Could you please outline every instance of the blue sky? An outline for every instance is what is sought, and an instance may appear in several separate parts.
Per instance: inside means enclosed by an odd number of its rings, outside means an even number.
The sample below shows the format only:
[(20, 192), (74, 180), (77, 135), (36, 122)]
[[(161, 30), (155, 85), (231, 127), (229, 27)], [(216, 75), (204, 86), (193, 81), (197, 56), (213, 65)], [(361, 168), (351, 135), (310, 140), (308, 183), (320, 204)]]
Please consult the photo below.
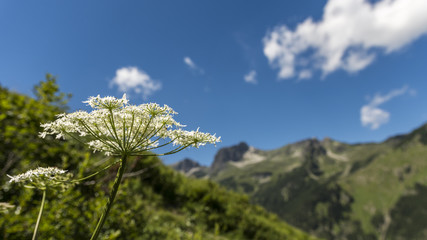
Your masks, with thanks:
[(167, 104), (180, 114), (176, 118), (190, 130), (199, 127), (201, 131), (215, 133), (222, 137), (222, 143), (194, 150), (187, 150), (163, 159), (168, 163), (190, 157), (206, 165), (211, 163), (218, 148), (235, 144), (241, 141), (260, 149), (274, 149), (293, 142), (312, 137), (322, 138), (327, 137), (350, 143), (380, 141), (390, 136), (407, 132), (423, 124), (427, 119), (427, 25), (427, 5), (425, 0), (383, 0), (371, 2), (358, 0), (244, 1), (187, 1), (0, 1), (0, 84), (12, 90), (31, 95), (31, 89), (48, 72), (56, 75), (62, 91), (74, 94), (70, 104), (73, 110), (85, 108), (82, 101), (93, 95), (111, 95), (119, 97), (126, 91), (132, 103), (137, 104), (148, 101)]

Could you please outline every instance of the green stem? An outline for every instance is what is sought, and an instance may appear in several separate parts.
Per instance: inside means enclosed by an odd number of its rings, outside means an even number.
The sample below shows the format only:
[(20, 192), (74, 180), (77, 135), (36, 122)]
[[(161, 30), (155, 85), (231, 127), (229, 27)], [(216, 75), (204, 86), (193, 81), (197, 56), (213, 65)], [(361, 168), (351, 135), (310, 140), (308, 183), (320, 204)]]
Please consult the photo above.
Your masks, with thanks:
[(127, 155), (123, 155), (120, 164), (116, 177), (113, 187), (110, 193), (110, 195), (105, 206), (101, 216), (95, 229), (90, 240), (95, 240), (97, 239), (111, 208), (113, 204), (113, 202), (118, 191), (121, 180), (124, 173), (125, 165), (126, 165)]
[(42, 215), (45, 203), (46, 194), (46, 190), (43, 190), (43, 195), (41, 204), (40, 208), (39, 213), (36, 224), (33, 235), (32, 240), (35, 240), (37, 237), (38, 230)]
[(108, 169), (112, 166), (118, 163), (119, 162), (121, 161), (117, 161), (113, 163), (94, 173), (85, 177), (78, 179), (70, 181), (73, 182), (79, 182), (90, 178), (97, 175), (98, 174)]

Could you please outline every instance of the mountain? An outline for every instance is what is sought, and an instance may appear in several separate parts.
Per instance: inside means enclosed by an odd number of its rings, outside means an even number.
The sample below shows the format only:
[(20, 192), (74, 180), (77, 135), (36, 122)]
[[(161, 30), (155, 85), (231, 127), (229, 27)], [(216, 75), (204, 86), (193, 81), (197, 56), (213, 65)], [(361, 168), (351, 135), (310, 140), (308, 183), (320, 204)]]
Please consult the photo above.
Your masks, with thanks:
[(215, 157), (211, 167), (212, 172), (217, 172), (221, 170), (230, 162), (236, 162), (240, 161), (243, 157), (244, 153), (248, 151), (249, 147), (246, 143), (242, 142), (238, 144), (238, 145), (227, 148), (223, 148), (219, 150)]
[(197, 162), (188, 158), (187, 158), (183, 160), (169, 166), (171, 167), (177, 171), (181, 172), (188, 176), (194, 176), (198, 178), (204, 177), (208, 174), (209, 168), (202, 166)]
[(424, 125), (407, 134), (392, 137), (380, 143), (347, 144), (328, 138), (321, 140), (314, 138), (301, 141), (268, 151), (260, 150), (243, 143), (219, 150), (209, 171), (208, 177), (229, 189), (248, 194), (252, 203), (258, 204), (275, 213), (289, 223), (319, 237), (330, 239), (427, 239), (427, 181), (427, 125)]

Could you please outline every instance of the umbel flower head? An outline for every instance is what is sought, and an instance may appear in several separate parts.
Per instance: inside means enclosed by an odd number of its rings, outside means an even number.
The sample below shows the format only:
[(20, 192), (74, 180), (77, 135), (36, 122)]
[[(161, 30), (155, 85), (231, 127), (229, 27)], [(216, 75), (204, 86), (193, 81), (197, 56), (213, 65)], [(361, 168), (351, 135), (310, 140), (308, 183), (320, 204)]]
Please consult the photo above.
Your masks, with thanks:
[(197, 131), (186, 131), (181, 128), (185, 126), (173, 120), (173, 116), (177, 114), (173, 109), (166, 105), (162, 106), (155, 103), (142, 104), (137, 106), (129, 104), (125, 94), (120, 100), (114, 97), (91, 97), (85, 102), (94, 109), (91, 112), (79, 111), (67, 114), (66, 113), (58, 115), (55, 121), (41, 125), (45, 130), (39, 135), (44, 138), (48, 135), (56, 135), (57, 138), (64, 138), (71, 137), (88, 144), (95, 151), (100, 151), (104, 152), (108, 155), (150, 155), (150, 151), (172, 144), (175, 148), (164, 153), (155, 155), (166, 155), (178, 152), (189, 146), (198, 147), (209, 143), (214, 144), (220, 141), (220, 138), (210, 134)]
[(45, 190), (48, 188), (50, 189), (63, 190), (72, 185), (71, 180), (72, 174), (66, 172), (66, 170), (59, 169), (55, 167), (51, 167), (45, 168), (39, 167), (39, 168), (32, 170), (26, 172), (15, 176), (8, 175), (9, 178), (11, 178), (9, 182), (12, 183), (17, 183), (22, 184), (27, 187), (33, 188), (37, 188), (41, 190)]
[(15, 206), (10, 204), (6, 202), (0, 202), (0, 213), (8, 213), (10, 209), (14, 208)]

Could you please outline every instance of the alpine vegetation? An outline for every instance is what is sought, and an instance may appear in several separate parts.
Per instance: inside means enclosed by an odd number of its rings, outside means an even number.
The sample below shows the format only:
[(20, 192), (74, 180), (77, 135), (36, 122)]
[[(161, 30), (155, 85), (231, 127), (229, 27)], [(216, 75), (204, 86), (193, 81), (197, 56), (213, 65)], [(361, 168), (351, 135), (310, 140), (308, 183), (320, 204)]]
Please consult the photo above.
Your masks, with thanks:
[(42, 201), (40, 205), (40, 209), (33, 234), (32, 240), (35, 240), (37, 237), (38, 230), (42, 215), (45, 203), (46, 198), (47, 190), (64, 190), (72, 185), (74, 183), (70, 180), (72, 175), (65, 170), (59, 169), (55, 167), (51, 167), (45, 168), (39, 167), (39, 168), (32, 170), (26, 172), (15, 176), (7, 176), (11, 178), (9, 182), (12, 183), (17, 183), (23, 185), (28, 188), (34, 188), (42, 190), (43, 194)]
[[(57, 139), (64, 138), (73, 138), (88, 145), (92, 150), (103, 152), (107, 155), (119, 157), (119, 166), (115, 181), (108, 200), (96, 227), (92, 235), (91, 240), (96, 240), (110, 210), (119, 187), (126, 165), (128, 157), (133, 156), (162, 156), (176, 153), (188, 147), (197, 147), (202, 146), (208, 143), (213, 144), (220, 142), (220, 137), (206, 133), (195, 131), (188, 131), (181, 129), (185, 126), (173, 120), (173, 116), (177, 114), (173, 109), (166, 105), (162, 106), (155, 103), (150, 103), (138, 105), (130, 105), (128, 100), (125, 95), (120, 99), (113, 97), (90, 97), (85, 103), (94, 109), (91, 112), (81, 111), (60, 114), (55, 121), (47, 123), (41, 125), (45, 130), (39, 135), (43, 138), (49, 135), (55, 135)], [(168, 149), (160, 153), (153, 153), (157, 149)]]

